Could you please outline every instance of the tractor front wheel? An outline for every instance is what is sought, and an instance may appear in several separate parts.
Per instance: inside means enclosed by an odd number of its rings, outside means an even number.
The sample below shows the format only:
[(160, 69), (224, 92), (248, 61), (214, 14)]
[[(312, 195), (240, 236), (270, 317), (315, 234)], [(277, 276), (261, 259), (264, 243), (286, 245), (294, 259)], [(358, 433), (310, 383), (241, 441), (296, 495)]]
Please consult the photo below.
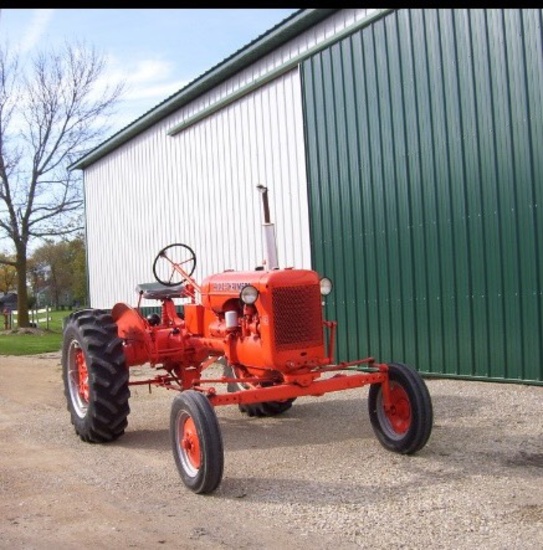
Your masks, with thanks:
[(130, 394), (128, 386), (129, 374), (125, 362), (122, 341), (117, 334), (117, 327), (111, 316), (104, 310), (87, 309), (71, 314), (67, 319), (64, 330), (62, 352), (62, 368), (64, 388), (68, 409), (76, 432), (83, 441), (97, 443), (113, 441), (122, 435), (127, 425), (127, 418), (130, 410), (128, 402)]
[(406, 364), (388, 364), (389, 385), (390, 389), (390, 408), (386, 410), (384, 404), (382, 384), (374, 384), (370, 386), (368, 400), (369, 414), (372, 427), (379, 441), (386, 449), (403, 454), (412, 454), (423, 448), (429, 439), (433, 422), (433, 412), (431, 400), (427, 387), (419, 373)]
[(185, 390), (176, 396), (172, 404), (170, 420), (170, 436), (175, 462), (184, 484), (191, 490), (199, 495), (213, 492), (219, 485), (222, 479), (224, 463), (224, 453), (221, 433), (216, 414), (212, 405), (204, 395), (194, 390)]

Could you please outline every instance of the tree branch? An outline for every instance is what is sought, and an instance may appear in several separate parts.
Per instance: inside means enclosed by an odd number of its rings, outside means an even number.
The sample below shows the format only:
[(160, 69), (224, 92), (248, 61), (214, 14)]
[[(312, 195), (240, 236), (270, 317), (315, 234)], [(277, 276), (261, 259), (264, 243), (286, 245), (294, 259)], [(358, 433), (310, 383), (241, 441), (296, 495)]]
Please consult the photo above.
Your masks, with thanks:
[(9, 260), (6, 258), (0, 257), (0, 265), (8, 265), (14, 267), (16, 267), (16, 262), (14, 261)]

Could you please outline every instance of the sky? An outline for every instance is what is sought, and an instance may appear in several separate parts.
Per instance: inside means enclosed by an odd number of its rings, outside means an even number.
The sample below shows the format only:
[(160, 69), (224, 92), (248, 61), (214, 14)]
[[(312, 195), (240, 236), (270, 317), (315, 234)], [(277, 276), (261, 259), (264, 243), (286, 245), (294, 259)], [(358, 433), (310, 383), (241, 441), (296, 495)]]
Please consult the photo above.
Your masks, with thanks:
[[(117, 105), (116, 113), (108, 119), (109, 129), (104, 136), (104, 141), (204, 73), (297, 11), (298, 9), (37, 9), (12, 9), (0, 8), (0, 45), (19, 55), (24, 62), (46, 48), (82, 41), (96, 48), (105, 58), (107, 67), (104, 82), (110, 83), (125, 82), (126, 90)], [(9, 253), (12, 249), (12, 242), (0, 235), (0, 252)]]
[(111, 83), (126, 82), (126, 91), (118, 105), (116, 116), (111, 121), (111, 134), (124, 127), (204, 73), (298, 10), (294, 9), (226, 9), (0, 9), (0, 43), (24, 56), (31, 56), (47, 46), (59, 46), (64, 42), (84, 41), (106, 56), (107, 66), (106, 80)]

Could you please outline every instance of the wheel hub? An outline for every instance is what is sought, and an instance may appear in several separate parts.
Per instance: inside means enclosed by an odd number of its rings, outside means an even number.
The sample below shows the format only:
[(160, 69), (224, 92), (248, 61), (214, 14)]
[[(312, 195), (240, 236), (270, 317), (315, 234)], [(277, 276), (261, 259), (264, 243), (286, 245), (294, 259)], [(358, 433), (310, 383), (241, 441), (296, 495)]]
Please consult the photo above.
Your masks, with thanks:
[(187, 418), (184, 424), (180, 445), (191, 465), (197, 469), (200, 467), (200, 445), (196, 427), (192, 418)]
[(390, 397), (391, 405), (386, 414), (392, 428), (396, 432), (402, 434), (407, 432), (411, 424), (411, 410), (409, 398), (404, 388), (396, 384), (391, 384), (390, 391)]
[(71, 402), (75, 412), (80, 419), (86, 416), (90, 400), (89, 374), (84, 353), (80, 345), (75, 340), (71, 342), (68, 354), (68, 365), (67, 380)]
[(89, 400), (89, 395), (88, 372), (86, 362), (83, 351), (79, 348), (76, 353), (76, 362), (78, 374), (78, 388), (79, 394), (83, 401), (88, 402)]

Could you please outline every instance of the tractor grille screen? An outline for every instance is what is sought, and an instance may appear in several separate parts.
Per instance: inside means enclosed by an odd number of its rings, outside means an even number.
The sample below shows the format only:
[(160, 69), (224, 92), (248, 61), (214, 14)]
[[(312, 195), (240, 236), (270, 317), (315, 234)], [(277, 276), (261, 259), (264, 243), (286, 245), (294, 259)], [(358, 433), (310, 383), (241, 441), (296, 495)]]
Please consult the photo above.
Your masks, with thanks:
[(321, 298), (319, 285), (306, 286), (277, 288), (272, 291), (272, 302), (276, 349), (279, 351), (323, 345), (322, 313)]

